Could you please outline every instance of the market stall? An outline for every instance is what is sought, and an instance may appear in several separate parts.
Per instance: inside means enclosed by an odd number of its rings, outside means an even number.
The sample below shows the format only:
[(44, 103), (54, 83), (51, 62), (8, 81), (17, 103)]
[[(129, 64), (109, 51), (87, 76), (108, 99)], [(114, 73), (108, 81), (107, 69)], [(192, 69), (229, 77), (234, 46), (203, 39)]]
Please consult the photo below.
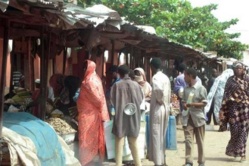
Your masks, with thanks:
[[(126, 57), (125, 63), (132, 68), (143, 65), (147, 72), (150, 73), (149, 64), (150, 58), (156, 56), (161, 58), (168, 62), (166, 67), (169, 71), (172, 66), (172, 61), (178, 54), (187, 53), (186, 56), (201, 58), (201, 53), (187, 47), (147, 33), (134, 25), (128, 24), (121, 25), (122, 20), (118, 13), (101, 5), (97, 5), (91, 8), (84, 9), (72, 4), (64, 4), (59, 0), (55, 0), (48, 3), (36, 2), (29, 0), (9, 0), (9, 3), (1, 4), (0, 27), (0, 36), (3, 40), (3, 48), (0, 61), (2, 64), (0, 86), (1, 98), (0, 109), (0, 137), (2, 137), (2, 123), (7, 124), (1, 120), (5, 116), (3, 112), (16, 112), (15, 115), (25, 112), (34, 113), (26, 107), (30, 101), (31, 93), (35, 90), (34, 83), (36, 77), (40, 78), (40, 92), (41, 98), (38, 109), (42, 110), (41, 119), (49, 122), (55, 130), (53, 134), (59, 135), (58, 141), (61, 135), (70, 147), (75, 147), (72, 141), (75, 136), (77, 130), (77, 121), (75, 124), (75, 119), (65, 114), (54, 106), (50, 110), (47, 106), (48, 80), (60, 66), (62, 74), (73, 74), (81, 77), (79, 70), (82, 68), (82, 63), (84, 59), (90, 58), (98, 63), (97, 73), (101, 76), (105, 76), (106, 66), (119, 63), (119, 53), (124, 52)], [(10, 97), (5, 101), (4, 92), (6, 81), (8, 50), (8, 40), (13, 38), (13, 47), (10, 63), (17, 62), (11, 65), (10, 74), (13, 78), (14, 68), (15, 65), (24, 71), (25, 79), (25, 88), (27, 91), (19, 93), (14, 87), (11, 87), (9, 92), (15, 92), (14, 96)], [(64, 127), (72, 122), (76, 127), (67, 133), (63, 133), (58, 126)], [(73, 56), (68, 53), (68, 47), (81, 49), (76, 54), (74, 49), (72, 52)], [(109, 60), (104, 61), (104, 50), (109, 50)], [(141, 143), (141, 157), (144, 157), (144, 147)], [(141, 129), (141, 142), (144, 138), (144, 128)], [(77, 112), (77, 108), (71, 107), (72, 112)], [(6, 146), (5, 142), (1, 142), (2, 146)], [(99, 13), (100, 8), (105, 10)], [(9, 153), (7, 148), (4, 154)], [(12, 84), (12, 79), (8, 82)], [(3, 161), (9, 162), (8, 159)]]

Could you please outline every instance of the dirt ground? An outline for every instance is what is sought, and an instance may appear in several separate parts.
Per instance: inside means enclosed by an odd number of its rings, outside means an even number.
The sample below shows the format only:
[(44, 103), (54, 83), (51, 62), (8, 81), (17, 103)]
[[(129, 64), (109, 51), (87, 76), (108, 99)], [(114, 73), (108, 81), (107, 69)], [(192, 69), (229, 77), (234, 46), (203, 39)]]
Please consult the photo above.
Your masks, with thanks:
[[(205, 143), (205, 151), (206, 161), (205, 165), (208, 166), (249, 166), (249, 158), (243, 163), (242, 164), (239, 160), (237, 161), (233, 161), (233, 158), (225, 155), (225, 149), (228, 142), (230, 138), (230, 133), (229, 131), (223, 132), (217, 132), (218, 128), (218, 126), (208, 125), (206, 126)], [(168, 166), (183, 166), (185, 163), (185, 153), (184, 136), (182, 128), (182, 126), (177, 126), (177, 150), (166, 150), (166, 161)], [(197, 159), (197, 147), (195, 143), (194, 152), (194, 166), (198, 166)], [(142, 165), (145, 166), (151, 166), (155, 165), (153, 163), (148, 161), (149, 160), (142, 160)], [(115, 162), (106, 162), (105, 161), (104, 166), (115, 166)], [(247, 156), (249, 156), (249, 149), (247, 145)]]

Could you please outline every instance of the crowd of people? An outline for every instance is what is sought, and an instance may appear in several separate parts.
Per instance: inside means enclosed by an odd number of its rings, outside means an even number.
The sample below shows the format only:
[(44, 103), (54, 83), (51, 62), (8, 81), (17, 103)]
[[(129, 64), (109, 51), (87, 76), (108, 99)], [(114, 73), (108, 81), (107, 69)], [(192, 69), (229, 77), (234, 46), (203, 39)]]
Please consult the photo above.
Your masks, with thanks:
[[(148, 146), (148, 158), (158, 166), (165, 165), (165, 138), (167, 127), (170, 108), (171, 86), (169, 78), (160, 70), (162, 63), (160, 59), (154, 58), (151, 62), (151, 67), (154, 74), (153, 77), (151, 86), (146, 80), (146, 76), (144, 70), (141, 68), (136, 68), (131, 71), (127, 65), (113, 66), (107, 70), (107, 74), (111, 74), (113, 80), (109, 88), (104, 93), (101, 80), (95, 71), (95, 63), (89, 60), (84, 66), (86, 66), (86, 71), (83, 78), (77, 103), (79, 116), (79, 132), (80, 154), (80, 160), (83, 165), (90, 165), (92, 161), (97, 155), (100, 157), (100, 161), (103, 160), (104, 148), (105, 144), (103, 134), (103, 122), (109, 120), (109, 118), (113, 119), (113, 127), (112, 132), (115, 137), (115, 160), (117, 166), (122, 166), (122, 156), (125, 139), (127, 137), (130, 150), (134, 161), (134, 165), (141, 166), (141, 162), (137, 141), (140, 129), (140, 122), (146, 112), (150, 114), (150, 138), (150, 143)], [(131, 72), (134, 75), (131, 77)]]
[[(204, 150), (205, 124), (210, 125), (212, 117), (214, 125), (220, 125), (219, 132), (230, 130), (231, 137), (226, 149), (226, 154), (235, 158), (240, 157), (241, 162), (246, 161), (246, 145), (249, 128), (249, 78), (245, 71), (245, 66), (239, 62), (234, 63), (233, 68), (225, 70), (219, 75), (216, 69), (212, 69), (212, 76), (207, 82), (207, 86), (204, 85), (198, 74), (196, 69), (187, 66), (183, 63), (179, 64), (176, 69), (178, 74), (172, 83), (167, 75), (162, 72), (162, 61), (158, 58), (152, 58), (150, 65), (153, 76), (150, 82), (146, 80), (146, 72), (140, 67), (131, 70), (127, 65), (111, 66), (106, 73), (112, 80), (110, 87), (104, 87), (102, 81), (96, 72), (96, 64), (89, 59), (84, 62), (83, 74), (82, 79), (71, 76), (64, 77), (58, 74), (54, 75), (50, 78), (50, 86), (53, 90), (52, 97), (48, 97), (53, 101), (59, 99), (58, 107), (67, 108), (77, 106), (78, 135), (79, 145), (79, 157), (80, 161), (83, 166), (91, 166), (94, 159), (98, 156), (99, 162), (103, 161), (106, 153), (105, 145), (104, 126), (105, 121), (113, 120), (113, 125), (112, 132), (115, 137), (115, 161), (117, 166), (121, 166), (125, 139), (128, 139), (128, 142), (134, 162), (134, 166), (141, 166), (141, 160), (139, 155), (137, 142), (140, 129), (140, 121), (145, 119), (145, 114), (149, 115), (149, 143), (147, 146), (147, 156), (149, 160), (154, 162), (155, 166), (166, 166), (165, 151), (166, 146), (165, 138), (168, 124), (168, 120), (172, 105), (172, 93), (177, 96), (181, 118), (185, 139), (185, 166), (193, 166), (193, 148), (194, 138), (195, 136), (198, 150), (198, 161), (199, 166), (205, 166), (205, 148)], [(29, 104), (29, 108), (39, 102), (39, 86), (37, 86), (37, 93), (34, 93), (33, 103)], [(34, 109), (33, 113), (39, 115), (39, 111)], [(64, 113), (69, 114), (68, 110), (62, 110)]]
[[(94, 71), (95, 69), (94, 62), (87, 60), (87, 71), (82, 82), (79, 98), (77, 101), (80, 123), (79, 139), (80, 143), (80, 157), (82, 165), (88, 165), (97, 154), (103, 159), (105, 142), (103, 135), (103, 122), (113, 118), (113, 127), (112, 132), (115, 136), (115, 161), (117, 166), (122, 166), (122, 156), (125, 138), (127, 138), (135, 166), (141, 166), (141, 160), (139, 156), (137, 141), (140, 128), (140, 121), (146, 110), (149, 115), (150, 128), (149, 141), (147, 148), (148, 159), (154, 162), (155, 166), (166, 166), (165, 154), (166, 142), (165, 136), (167, 129), (169, 115), (171, 107), (171, 94), (172, 92), (178, 95), (180, 112), (182, 116), (182, 124), (185, 137), (185, 148), (186, 166), (193, 166), (193, 145), (195, 136), (198, 149), (198, 161), (199, 166), (205, 166), (205, 151), (204, 147), (205, 125), (210, 124), (211, 116), (213, 113), (214, 125), (220, 124), (220, 131), (226, 131), (228, 126), (231, 133), (231, 137), (226, 150), (227, 155), (235, 157), (240, 157), (241, 162), (245, 161), (246, 147), (249, 125), (248, 96), (248, 77), (245, 73), (245, 69), (242, 63), (239, 62), (234, 64), (233, 69), (226, 69), (219, 77), (216, 70), (212, 69), (212, 77), (208, 82), (208, 88), (204, 87), (196, 69), (188, 68), (184, 63), (178, 66), (179, 75), (174, 79), (173, 90), (171, 84), (169, 77), (162, 72), (161, 67), (162, 63), (159, 58), (153, 58), (150, 63), (151, 69), (153, 76), (151, 80), (151, 85), (146, 79), (146, 74), (142, 68), (136, 68), (132, 71), (127, 65), (113, 66), (107, 71), (112, 75), (113, 81), (109, 89), (104, 93), (101, 80)], [(94, 134), (96, 139), (89, 139)], [(218, 98), (223, 101), (216, 101)], [(106, 101), (102, 99), (106, 97)], [(234, 71), (234, 74), (230, 71)]]

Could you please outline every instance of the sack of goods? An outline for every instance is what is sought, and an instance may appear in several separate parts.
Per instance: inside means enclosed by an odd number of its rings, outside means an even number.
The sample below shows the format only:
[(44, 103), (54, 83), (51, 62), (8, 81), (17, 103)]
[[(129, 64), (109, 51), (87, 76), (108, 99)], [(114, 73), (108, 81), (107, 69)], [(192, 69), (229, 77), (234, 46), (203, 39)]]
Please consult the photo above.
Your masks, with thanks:
[(57, 133), (59, 135), (64, 139), (67, 144), (68, 142), (68, 144), (73, 142), (75, 138), (76, 130), (75, 130), (65, 121), (60, 118), (49, 118), (47, 121), (54, 129)]

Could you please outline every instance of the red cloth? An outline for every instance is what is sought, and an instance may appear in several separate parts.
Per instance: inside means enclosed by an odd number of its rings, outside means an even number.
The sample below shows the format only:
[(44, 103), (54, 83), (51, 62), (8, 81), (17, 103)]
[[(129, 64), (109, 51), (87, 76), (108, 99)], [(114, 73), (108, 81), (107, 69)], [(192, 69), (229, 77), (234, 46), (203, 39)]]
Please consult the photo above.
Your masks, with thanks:
[[(33, 106), (32, 110), (32, 114), (37, 117), (40, 118), (41, 110), (40, 112), (39, 104), (37, 104)], [(32, 96), (32, 100), (37, 102), (38, 99), (40, 95), (40, 89), (36, 89), (33, 93)]]
[(51, 87), (53, 88), (54, 96), (57, 97), (59, 96), (63, 88), (63, 82), (64, 76), (61, 74), (53, 74), (50, 78), (49, 82)]
[(87, 59), (87, 67), (81, 87), (79, 97), (77, 101), (78, 114), (79, 141), (80, 163), (84, 166), (90, 162), (91, 162), (94, 157), (98, 155), (103, 159), (105, 154), (105, 147), (104, 130), (103, 121), (109, 120), (109, 116), (108, 112), (104, 93), (101, 80), (95, 71), (96, 67), (95, 63)]

